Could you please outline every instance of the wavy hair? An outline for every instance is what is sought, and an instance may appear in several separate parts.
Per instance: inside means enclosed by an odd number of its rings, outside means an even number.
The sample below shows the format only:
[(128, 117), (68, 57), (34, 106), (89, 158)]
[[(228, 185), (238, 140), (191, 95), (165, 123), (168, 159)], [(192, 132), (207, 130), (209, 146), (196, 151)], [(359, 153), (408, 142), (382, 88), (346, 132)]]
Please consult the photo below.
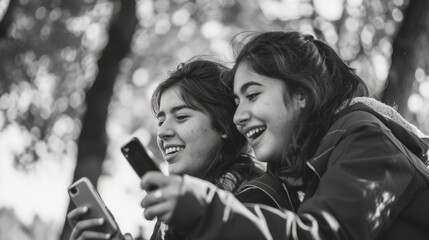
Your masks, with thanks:
[(312, 158), (321, 140), (334, 120), (336, 111), (343, 102), (348, 103), (353, 97), (368, 96), (368, 90), (362, 79), (355, 74), (353, 69), (346, 64), (330, 46), (320, 40), (314, 39), (313, 35), (308, 35), (297, 32), (267, 32), (247, 34), (236, 47), (236, 60), (228, 79), (231, 88), (233, 81), (233, 77), (240, 64), (246, 64), (249, 69), (255, 73), (282, 81), (285, 85), (284, 101), (287, 108), (291, 102), (286, 100), (297, 93), (304, 93), (306, 100), (306, 106), (297, 116), (293, 130), (290, 145), (286, 147), (281, 160), (268, 166), (278, 177), (285, 176), (299, 177), (305, 175), (305, 163)]

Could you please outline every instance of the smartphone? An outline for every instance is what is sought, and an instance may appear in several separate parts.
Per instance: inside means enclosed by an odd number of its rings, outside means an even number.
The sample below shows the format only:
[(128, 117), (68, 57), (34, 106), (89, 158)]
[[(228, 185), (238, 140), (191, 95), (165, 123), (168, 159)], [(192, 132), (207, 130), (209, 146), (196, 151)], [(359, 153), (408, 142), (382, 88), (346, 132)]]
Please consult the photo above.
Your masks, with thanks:
[(162, 172), (158, 164), (157, 164), (151, 151), (140, 142), (138, 138), (134, 137), (131, 140), (121, 147), (121, 151), (124, 156), (137, 174), (140, 179), (146, 172), (151, 171), (157, 171)]
[(80, 207), (87, 206), (89, 210), (85, 215), (85, 219), (104, 218), (105, 222), (103, 225), (92, 228), (91, 230), (99, 232), (114, 234), (118, 231), (118, 226), (115, 221), (113, 215), (109, 211), (103, 201), (101, 197), (96, 189), (92, 184), (88, 178), (83, 177), (78, 180), (70, 185), (68, 189), (69, 196), (76, 207)]

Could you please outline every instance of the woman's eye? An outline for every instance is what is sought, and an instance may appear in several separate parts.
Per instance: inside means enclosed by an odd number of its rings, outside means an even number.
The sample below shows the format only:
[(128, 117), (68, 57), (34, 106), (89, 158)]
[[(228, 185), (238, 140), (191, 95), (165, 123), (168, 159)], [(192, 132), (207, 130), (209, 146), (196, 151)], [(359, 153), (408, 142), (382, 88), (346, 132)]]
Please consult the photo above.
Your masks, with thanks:
[(187, 115), (180, 115), (176, 116), (176, 118), (178, 121), (182, 121), (187, 119), (189, 116)]
[(249, 94), (246, 96), (249, 101), (253, 101), (259, 94), (260, 93), (251, 93), (253, 94)]

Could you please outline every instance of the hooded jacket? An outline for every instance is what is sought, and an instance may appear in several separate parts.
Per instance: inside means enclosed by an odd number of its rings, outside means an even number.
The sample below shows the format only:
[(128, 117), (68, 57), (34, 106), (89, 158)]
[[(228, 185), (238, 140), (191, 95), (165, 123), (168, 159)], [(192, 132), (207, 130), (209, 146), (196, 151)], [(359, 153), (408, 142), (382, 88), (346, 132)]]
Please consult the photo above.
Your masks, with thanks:
[(285, 209), (281, 211), (263, 205), (253, 204), (243, 205), (230, 194), (220, 190), (208, 183), (188, 176), (184, 176), (183, 195), (179, 199), (170, 223), (190, 233), (193, 239), (256, 239), (330, 239), (354, 240), (377, 239), (429, 239), (429, 171), (426, 166), (429, 141), (421, 132), (390, 108), (374, 100), (363, 98), (352, 101), (352, 105), (339, 110), (337, 119), (332, 125), (318, 147), (315, 156), (306, 163), (312, 172), (310, 184), (306, 187), (304, 199), (296, 213)]

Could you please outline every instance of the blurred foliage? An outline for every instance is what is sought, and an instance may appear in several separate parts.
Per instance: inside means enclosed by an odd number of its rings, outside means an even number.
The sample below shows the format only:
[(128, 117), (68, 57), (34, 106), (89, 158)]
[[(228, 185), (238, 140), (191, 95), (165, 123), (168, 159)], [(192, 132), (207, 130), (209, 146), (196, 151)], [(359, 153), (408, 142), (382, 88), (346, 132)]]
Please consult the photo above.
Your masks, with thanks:
[(23, 145), (12, 149), (16, 155), (16, 162), (18, 167), (30, 167), (31, 163), (39, 159), (53, 158), (62, 159), (62, 155), (76, 155), (76, 140), (80, 132), (80, 119), (85, 109), (84, 102), (85, 92), (91, 85), (97, 71), (95, 65), (97, 54), (106, 40), (102, 33), (109, 19), (112, 8), (111, 4), (106, 1), (96, 4), (92, 1), (83, 1), (75, 7), (79, 7), (79, 11), (62, 7), (59, 1), (35, 0), (36, 1), (20, 0), (14, 11), (14, 20), (9, 30), (10, 39), (3, 39), (0, 43), (1, 58), (0, 63), (1, 94), (0, 101), (0, 127), (3, 131), (17, 133), (23, 140)]

